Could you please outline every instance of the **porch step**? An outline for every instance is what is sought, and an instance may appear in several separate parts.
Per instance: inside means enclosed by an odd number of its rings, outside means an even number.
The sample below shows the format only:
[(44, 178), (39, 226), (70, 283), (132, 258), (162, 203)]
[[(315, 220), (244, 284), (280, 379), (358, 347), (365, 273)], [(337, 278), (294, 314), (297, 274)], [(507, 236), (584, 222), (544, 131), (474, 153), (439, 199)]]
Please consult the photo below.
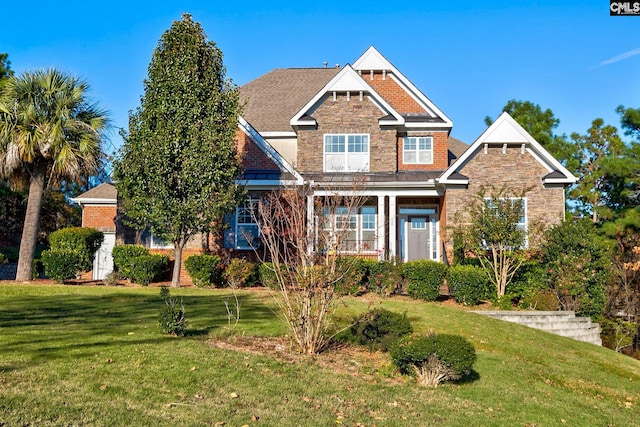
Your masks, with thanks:
[(574, 311), (473, 311), (475, 313), (537, 329), (579, 341), (588, 342), (600, 346), (602, 345), (600, 334), (601, 330), (599, 324), (591, 322), (591, 319), (587, 317), (576, 317)]

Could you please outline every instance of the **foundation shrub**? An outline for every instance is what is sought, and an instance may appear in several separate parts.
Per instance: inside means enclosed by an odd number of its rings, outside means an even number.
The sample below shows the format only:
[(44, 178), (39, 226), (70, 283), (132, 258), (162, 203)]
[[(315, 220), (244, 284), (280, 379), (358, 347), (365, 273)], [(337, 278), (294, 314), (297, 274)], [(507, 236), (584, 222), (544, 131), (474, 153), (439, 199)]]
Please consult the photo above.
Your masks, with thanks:
[(264, 262), (258, 265), (258, 275), (259, 281), (262, 286), (267, 287), (273, 289), (279, 289), (280, 286), (277, 280), (276, 275), (274, 271), (274, 267), (273, 263), (269, 262)]
[(121, 245), (115, 246), (112, 251), (112, 256), (114, 260), (114, 269), (119, 272), (122, 277), (126, 279), (133, 280), (133, 269), (135, 258), (142, 256), (149, 255), (148, 249), (140, 245), (123, 244), (125, 245)]
[(134, 258), (131, 267), (131, 280), (136, 283), (146, 286), (150, 283), (162, 280), (169, 270), (169, 259), (166, 255), (153, 254), (151, 255), (144, 255)]
[(403, 265), (403, 275), (407, 282), (407, 292), (413, 299), (421, 299), (427, 301), (435, 301), (440, 294), (440, 289), (444, 281), (447, 271), (447, 265), (431, 260), (419, 260), (408, 262)]
[(447, 278), (448, 287), (456, 301), (465, 305), (477, 305), (480, 300), (489, 298), (493, 293), (493, 287), (485, 271), (481, 268), (470, 265), (456, 265), (448, 269)]
[(373, 261), (368, 266), (368, 272), (366, 282), (366, 289), (371, 292), (374, 292), (383, 296), (387, 296), (401, 292), (404, 286), (404, 280), (402, 274), (401, 264), (390, 261)]
[(258, 270), (256, 264), (245, 259), (234, 258), (229, 263), (224, 270), (223, 276), (226, 281), (231, 287), (236, 288), (251, 287), (256, 285), (258, 281)]
[(62, 251), (72, 251), (78, 253), (78, 258), (77, 271), (90, 271), (93, 266), (94, 254), (100, 247), (103, 241), (104, 237), (103, 233), (92, 228), (70, 227), (54, 231), (48, 237), (51, 249)]
[(415, 376), (420, 384), (430, 386), (437, 386), (443, 382), (457, 380), (470, 373), (477, 357), (474, 347), (463, 336), (444, 334), (432, 334), (428, 335), (410, 336), (399, 340), (390, 348), (390, 354), (393, 362), (402, 373)]
[(335, 286), (335, 290), (338, 295), (360, 295), (365, 289), (365, 282), (368, 275), (370, 261), (360, 258), (354, 258), (343, 257), (337, 260), (336, 267), (337, 271), (342, 271), (343, 275), (338, 281)]
[(82, 256), (78, 251), (63, 249), (52, 249), (43, 251), (41, 255), (46, 275), (57, 282), (61, 283), (65, 280), (75, 278), (80, 270), (79, 267), (82, 263)]
[(193, 255), (185, 259), (185, 267), (191, 279), (196, 287), (207, 287), (209, 286), (222, 287), (222, 271), (220, 263), (220, 257), (215, 255), (203, 254)]

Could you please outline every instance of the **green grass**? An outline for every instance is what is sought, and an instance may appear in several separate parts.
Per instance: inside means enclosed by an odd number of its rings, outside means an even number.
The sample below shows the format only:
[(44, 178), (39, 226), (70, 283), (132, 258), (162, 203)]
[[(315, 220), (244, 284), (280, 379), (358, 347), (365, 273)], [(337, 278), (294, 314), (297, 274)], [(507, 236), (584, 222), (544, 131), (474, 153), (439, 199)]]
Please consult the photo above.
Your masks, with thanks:
[(387, 359), (361, 357), (351, 352), (333, 352), (320, 358), (344, 359), (344, 369), (336, 369), (308, 358), (295, 360), (220, 349), (211, 345), (214, 340), (286, 334), (285, 328), (271, 310), (267, 291), (240, 292), (242, 311), (239, 326), (229, 333), (224, 302), (231, 294), (226, 290), (183, 289), (171, 293), (183, 299), (190, 322), (187, 338), (164, 337), (156, 326), (162, 303), (157, 288), (124, 288), (12, 285), (0, 285), (0, 425), (100, 425), (113, 426), (214, 425), (221, 421), (227, 426), (327, 426), (331, 425), (400, 426), (631, 426), (640, 424), (640, 362), (603, 348), (573, 341), (438, 304), (399, 299), (347, 298), (336, 313), (343, 320), (374, 306), (407, 313), (418, 332), (434, 331), (461, 334), (473, 343), (479, 353), (473, 378), (461, 384), (448, 384), (434, 389), (422, 388), (396, 374)]

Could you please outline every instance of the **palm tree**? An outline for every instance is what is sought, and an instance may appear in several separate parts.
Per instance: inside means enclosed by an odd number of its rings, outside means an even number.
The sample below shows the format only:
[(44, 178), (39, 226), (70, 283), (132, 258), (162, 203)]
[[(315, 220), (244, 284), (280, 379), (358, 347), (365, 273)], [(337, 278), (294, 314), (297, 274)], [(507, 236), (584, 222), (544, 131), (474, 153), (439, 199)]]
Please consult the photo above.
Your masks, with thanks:
[(25, 73), (18, 77), (11, 77), (4, 86), (0, 95), (0, 179), (7, 179), (14, 189), (28, 185), (29, 191), (23, 231), (21, 240), (16, 280), (27, 281), (32, 279), (32, 263), (37, 239), (40, 211), (45, 187), (58, 185), (62, 181), (77, 181), (96, 172), (103, 158), (101, 144), (107, 125), (107, 114), (87, 99), (88, 84), (74, 77), (51, 69)]

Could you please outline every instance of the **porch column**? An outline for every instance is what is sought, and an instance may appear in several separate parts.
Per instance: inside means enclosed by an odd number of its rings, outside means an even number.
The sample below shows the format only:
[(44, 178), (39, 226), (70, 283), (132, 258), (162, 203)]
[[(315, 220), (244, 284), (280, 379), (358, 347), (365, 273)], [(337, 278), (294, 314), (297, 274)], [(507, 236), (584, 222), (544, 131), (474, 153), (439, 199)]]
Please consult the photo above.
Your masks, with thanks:
[(394, 258), (397, 254), (397, 234), (396, 219), (397, 215), (396, 200), (396, 195), (389, 195), (389, 222), (388, 220), (389, 227), (389, 249), (388, 247), (389, 258)]
[(314, 205), (314, 195), (307, 195), (307, 241), (314, 243), (308, 245), (308, 249), (309, 255), (313, 251), (316, 245), (315, 238), (315, 228)]
[(385, 195), (377, 195), (378, 203), (378, 213), (377, 218), (378, 222), (377, 231), (377, 241), (378, 259), (383, 261), (384, 257), (386, 248), (385, 247), (385, 237), (386, 239), (385, 227), (386, 223), (385, 218)]

